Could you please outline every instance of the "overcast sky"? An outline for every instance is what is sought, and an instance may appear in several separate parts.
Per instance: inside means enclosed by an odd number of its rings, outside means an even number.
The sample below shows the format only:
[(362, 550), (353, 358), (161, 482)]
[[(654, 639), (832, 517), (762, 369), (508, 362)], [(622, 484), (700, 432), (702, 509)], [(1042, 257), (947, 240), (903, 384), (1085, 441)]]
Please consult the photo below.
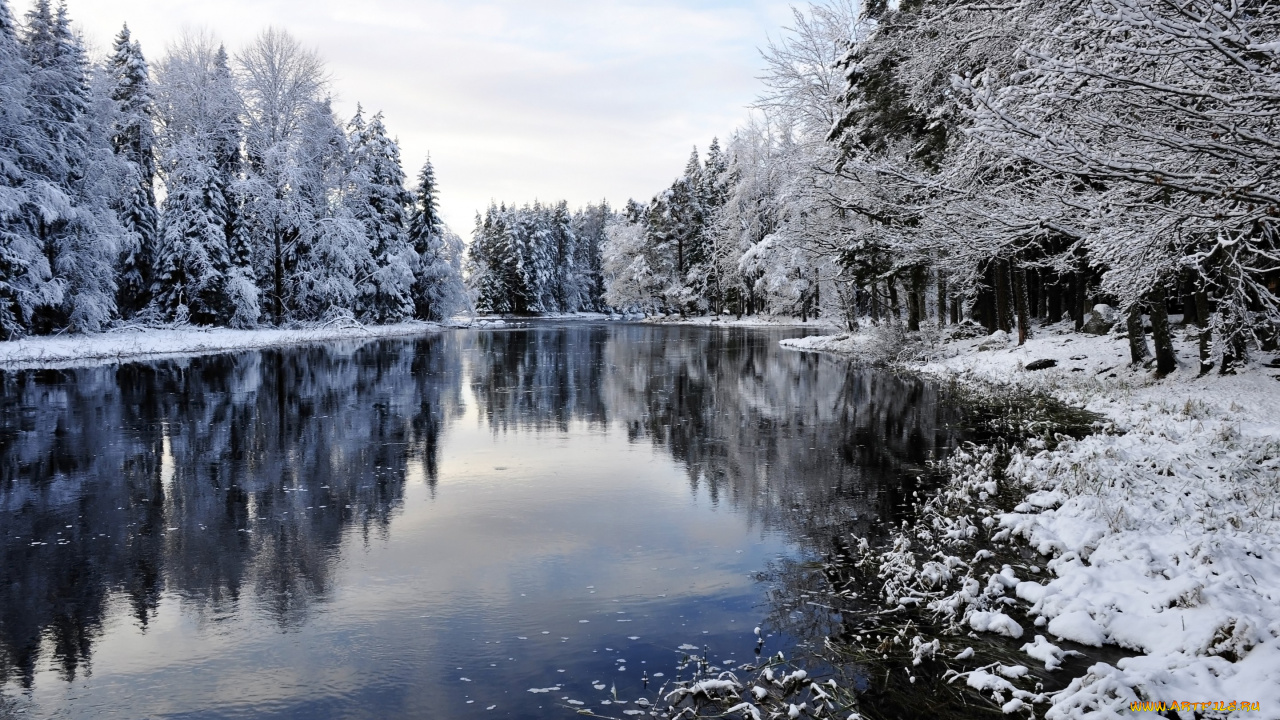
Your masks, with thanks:
[[(103, 51), (126, 20), (149, 60), (156, 61), (184, 28), (208, 28), (234, 52), (268, 25), (285, 28), (327, 60), (339, 112), (348, 117), (358, 100), (369, 111), (384, 110), (389, 131), (399, 138), (406, 172), (412, 179), (429, 153), (436, 167), (445, 219), (464, 237), (469, 236), (475, 212), (494, 200), (518, 203), (566, 199), (575, 207), (605, 197), (617, 207), (629, 197), (646, 200), (678, 175), (695, 143), (701, 151), (713, 135), (723, 137), (746, 118), (746, 107), (759, 91), (760, 47), (789, 20), (789, 3), (766, 0), (494, 0), (475, 2), (407, 0), (68, 0), (70, 14), (96, 48)], [(31, 6), (28, 0), (10, 0), (15, 15), (20, 16)]]

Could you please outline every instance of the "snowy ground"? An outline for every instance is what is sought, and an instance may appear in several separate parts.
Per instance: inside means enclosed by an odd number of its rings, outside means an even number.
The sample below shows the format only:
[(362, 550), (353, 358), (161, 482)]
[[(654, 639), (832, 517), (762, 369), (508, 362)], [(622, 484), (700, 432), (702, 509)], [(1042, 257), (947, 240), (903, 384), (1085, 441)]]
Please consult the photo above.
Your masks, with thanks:
[[(1183, 368), (1159, 381), (1147, 370), (1129, 368), (1127, 341), (1121, 337), (1080, 335), (1058, 326), (1044, 329), (1021, 349), (998, 337), (961, 340), (935, 347), (913, 368), (940, 377), (1002, 384), (1045, 393), (1106, 416), (1112, 427), (1080, 440), (1066, 440), (1051, 451), (1029, 447), (1015, 453), (1004, 475), (1027, 497), (1014, 511), (994, 518), (988, 533), (1019, 539), (1042, 554), (1047, 576), (999, 580), (1024, 604), (1037, 627), (1025, 629), (996, 622), (977, 602), (964, 611), (966, 626), (1026, 638), (1029, 660), (1055, 657), (1052, 640), (1062, 638), (1090, 645), (1113, 644), (1141, 653), (1113, 664), (1098, 663), (1051, 700), (1046, 718), (1117, 718), (1131, 715), (1131, 703), (1139, 700), (1178, 703), (1178, 717), (1229, 717), (1240, 713), (1181, 703), (1259, 703), (1249, 717), (1280, 718), (1280, 370), (1256, 363), (1235, 376), (1197, 376), (1195, 344), (1179, 333), (1178, 352)], [(876, 336), (866, 333), (783, 341), (789, 347), (857, 356), (874, 351)], [(1044, 359), (1057, 361), (1054, 368), (1026, 371), (1027, 363)]]
[(442, 327), (434, 323), (412, 322), (382, 326), (336, 325), (303, 329), (270, 329), (236, 330), (221, 328), (148, 329), (127, 329), (92, 335), (69, 335), (53, 337), (36, 337), (0, 343), (0, 368), (11, 369), (69, 367), (91, 365), (167, 355), (197, 355), (344, 340), (357, 340), (416, 335), (437, 331)]

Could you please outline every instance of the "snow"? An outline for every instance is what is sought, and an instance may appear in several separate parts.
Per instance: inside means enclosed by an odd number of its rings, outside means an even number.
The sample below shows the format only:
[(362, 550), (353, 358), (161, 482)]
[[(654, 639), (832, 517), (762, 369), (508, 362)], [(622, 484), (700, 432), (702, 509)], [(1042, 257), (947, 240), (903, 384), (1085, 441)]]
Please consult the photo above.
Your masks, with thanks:
[(1065, 651), (1048, 641), (1041, 635), (1036, 635), (1033, 642), (1022, 645), (1021, 650), (1031, 657), (1044, 663), (1046, 670), (1055, 670), (1059, 669), (1064, 658), (1073, 655), (1079, 655), (1073, 651)]
[(346, 340), (362, 340), (419, 335), (437, 331), (441, 328), (435, 323), (409, 322), (382, 326), (340, 325), (322, 326), (303, 329), (271, 329), (237, 330), (222, 328), (128, 329), (96, 334), (34, 337), (0, 343), (0, 368), (12, 369), (80, 367), (163, 356), (190, 356)]
[[(1019, 484), (1025, 499), (1014, 511), (999, 514), (990, 532), (1011, 535), (1046, 557), (1035, 562), (1049, 572), (1038, 582), (1024, 580), (1013, 587), (1029, 615), (1052, 637), (1092, 646), (1115, 644), (1138, 654), (1112, 663), (1098, 662), (1052, 698), (1047, 717), (1075, 717), (1104, 708), (1118, 712), (1132, 701), (1248, 699), (1266, 708), (1280, 708), (1280, 441), (1280, 372), (1255, 362), (1234, 376), (1197, 376), (1195, 344), (1180, 332), (1175, 344), (1183, 366), (1160, 381), (1146, 369), (1129, 367), (1127, 341), (1119, 335), (1088, 336), (1056, 326), (1043, 329), (1023, 346), (990, 349), (989, 337), (948, 342), (924, 361), (906, 364), (926, 374), (978, 385), (996, 384), (1049, 395), (1105, 417), (1097, 432), (1080, 440), (1064, 439), (1052, 450), (1028, 446), (1013, 454), (1005, 475)], [(864, 333), (783, 341), (785, 346), (868, 357), (876, 351), (876, 335)], [(1059, 667), (1066, 653), (1040, 634), (1021, 649), (1051, 670)], [(968, 621), (973, 630), (1011, 634), (1002, 613), (972, 612)], [(1056, 359), (1057, 367), (1029, 372), (1024, 366), (1035, 359)], [(968, 682), (998, 687), (995, 676), (973, 674)]]
[(1098, 647), (1102, 646), (1106, 639), (1103, 627), (1086, 611), (1078, 610), (1058, 615), (1048, 622), (1047, 628), (1050, 633), (1060, 638), (1073, 641), (1081, 644)]
[(1003, 613), (997, 612), (974, 612), (969, 619), (970, 625), (977, 632), (990, 632), (1008, 636), (1012, 638), (1020, 638), (1023, 634), (1023, 630), (1019, 624), (1011, 618)]
[(741, 685), (733, 679), (723, 675), (719, 678), (707, 679), (692, 683), (687, 687), (681, 687), (674, 690), (666, 696), (666, 700), (673, 705), (678, 704), (685, 697), (695, 697), (702, 696), (707, 698), (716, 697), (737, 697), (737, 690), (741, 689)]

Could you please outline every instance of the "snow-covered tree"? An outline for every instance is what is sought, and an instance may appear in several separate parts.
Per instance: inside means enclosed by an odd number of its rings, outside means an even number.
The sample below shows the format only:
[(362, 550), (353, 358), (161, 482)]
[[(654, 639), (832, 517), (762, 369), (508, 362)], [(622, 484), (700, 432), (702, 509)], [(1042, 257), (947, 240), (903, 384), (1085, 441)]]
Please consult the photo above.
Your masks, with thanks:
[(607, 223), (605, 229), (606, 241), (601, 249), (603, 275), (605, 288), (604, 301), (609, 305), (623, 310), (649, 312), (659, 310), (663, 305), (661, 278), (653, 270), (658, 264), (654, 245), (649, 241), (643, 208), (633, 200), (629, 202), (628, 213)]
[(299, 245), (318, 231), (309, 225), (316, 220), (314, 204), (305, 202), (294, 189), (314, 183), (314, 175), (322, 170), (314, 157), (300, 157), (298, 150), (304, 139), (304, 125), (315, 117), (317, 105), (325, 102), (324, 91), (328, 81), (320, 58), (286, 32), (268, 28), (237, 56), (240, 90), (244, 99), (246, 126), (246, 215), (253, 242), (258, 284), (272, 321), (279, 325), (291, 317), (296, 306), (299, 284), (306, 276), (298, 276), (299, 259), (306, 249)]
[(154, 261), (153, 308), (164, 319), (249, 327), (258, 321), (258, 302), (242, 247), (235, 253), (231, 241), (241, 233), (236, 222), (238, 198), (236, 194), (241, 104), (223, 47), (207, 34), (187, 34), (173, 46), (158, 67), (155, 100), (161, 161), (159, 170), (164, 181), (166, 194)]
[(117, 213), (124, 228), (118, 265), (119, 276), (117, 298), (121, 313), (129, 317), (144, 308), (150, 300), (152, 267), (159, 221), (154, 186), (156, 174), (152, 104), (148, 66), (138, 43), (132, 40), (127, 24), (117, 36), (107, 66), (112, 82), (110, 97), (116, 104), (111, 130), (114, 151), (130, 164), (131, 178), (117, 206)]
[(108, 129), (92, 115), (97, 110), (91, 80), (91, 69), (81, 41), (72, 31), (65, 5), (53, 12), (46, 0), (39, 0), (28, 14), (23, 43), (30, 71), (29, 108), (38, 141), (47, 148), (34, 159), (32, 170), (61, 191), (66, 201), (42, 202), (37, 217), (31, 220), (58, 287), (47, 303), (36, 308), (30, 327), (39, 333), (66, 327), (74, 331), (100, 331), (116, 315), (114, 263), (122, 230), (111, 208), (113, 177), (118, 168), (113, 162)]
[(349, 187), (351, 164), (349, 140), (327, 99), (312, 106), (305, 117), (293, 161), (297, 166), (290, 203), (298, 223), (298, 236), (289, 250), (289, 271), (284, 283), (289, 301), (287, 307), (290, 318), (304, 321), (355, 315), (362, 278), (371, 278), (378, 271), (363, 225), (352, 214), (344, 199)]
[(605, 289), (602, 260), (602, 252), (607, 236), (607, 228), (615, 216), (606, 200), (598, 204), (589, 204), (573, 214), (572, 229), (575, 239), (574, 271), (576, 275), (580, 310), (593, 311), (602, 311), (606, 309), (604, 298)]
[(347, 205), (351, 214), (362, 226), (376, 267), (372, 273), (359, 278), (358, 315), (376, 322), (397, 321), (412, 315), (414, 310), (412, 294), (414, 257), (407, 236), (407, 215), (413, 200), (404, 187), (404, 177), (398, 146), (388, 137), (381, 112), (365, 124), (359, 111), (348, 127), (351, 158), (350, 189), (346, 195)]
[(31, 320), (37, 308), (62, 301), (62, 284), (55, 281), (40, 233), (40, 223), (55, 221), (65, 213), (71, 203), (58, 184), (39, 172), (52, 164), (51, 148), (36, 130), (30, 110), (31, 72), (19, 40), (18, 30), (5, 0), (0, 0), (0, 331), (6, 339), (31, 332)]
[(552, 205), (537, 202), (519, 208), (491, 205), (483, 216), (478, 216), (469, 255), (467, 277), (479, 310), (486, 312), (513, 313), (575, 312), (600, 308), (603, 293), (601, 255), (610, 213), (606, 206), (592, 206), (573, 214), (565, 201)]
[(408, 228), (408, 240), (413, 252), (413, 282), (411, 294), (414, 305), (414, 314), (418, 319), (437, 321), (446, 319), (454, 313), (466, 309), (468, 302), (462, 275), (462, 260), (465, 248), (460, 238), (446, 227), (439, 213), (436, 178), (432, 162), (428, 159), (419, 173)]

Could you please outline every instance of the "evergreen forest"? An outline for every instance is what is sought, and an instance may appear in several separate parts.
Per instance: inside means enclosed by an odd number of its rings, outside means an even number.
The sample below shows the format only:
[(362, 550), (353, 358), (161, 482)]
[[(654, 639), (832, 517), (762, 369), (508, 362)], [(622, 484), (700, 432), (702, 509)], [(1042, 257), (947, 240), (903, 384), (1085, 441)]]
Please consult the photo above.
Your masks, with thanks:
[(1149, 326), (1160, 373), (1173, 369), (1171, 314), (1199, 337), (1201, 367), (1231, 371), (1254, 349), (1274, 350), (1280, 318), (1280, 188), (1276, 180), (1280, 12), (1269, 2), (1211, 3), (1206, 0), (1021, 0), (995, 5), (955, 0), (834, 0), (793, 8), (792, 23), (763, 48), (763, 88), (744, 125), (690, 155), (682, 174), (648, 201), (570, 209), (567, 203), (492, 204), (478, 215), (468, 244), (441, 221), (436, 174), (429, 160), (410, 181), (381, 112), (338, 119), (324, 62), (286, 32), (271, 28), (234, 54), (206, 33), (187, 33), (150, 64), (125, 26), (102, 61), (91, 60), (63, 5), (40, 0), (19, 20), (0, 4), (0, 336), (100, 331), (127, 324), (251, 327), (351, 320), (367, 323), (444, 319), (463, 311), (503, 314), (598, 312), (826, 317), (848, 326), (889, 324), (911, 334), (958, 326), (1027, 338), (1046, 324), (1106, 321), (1129, 333), (1135, 362), (1153, 355), (1141, 330)]

